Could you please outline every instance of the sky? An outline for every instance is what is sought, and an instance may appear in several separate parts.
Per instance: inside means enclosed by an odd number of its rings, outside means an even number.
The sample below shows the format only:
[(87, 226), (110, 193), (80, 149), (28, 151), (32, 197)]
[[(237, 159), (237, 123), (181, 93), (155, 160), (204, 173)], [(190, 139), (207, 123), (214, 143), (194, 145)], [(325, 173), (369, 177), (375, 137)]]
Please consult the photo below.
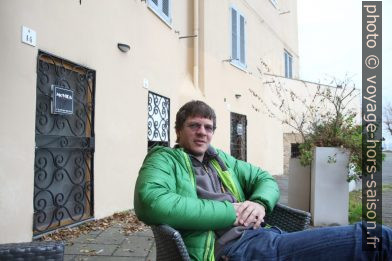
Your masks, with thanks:
[[(362, 66), (361, 62), (362, 50), (362, 4), (360, 0), (298, 0), (299, 56), (300, 78), (307, 81), (326, 83), (326, 80), (330, 75), (342, 80), (346, 74), (351, 77), (357, 88), (362, 89), (362, 84), (361, 74)], [(392, 0), (383, 0), (382, 33), (382, 78), (383, 106), (392, 102), (392, 14)], [(388, 149), (392, 149), (392, 137), (386, 130), (382, 135), (387, 139), (385, 143)]]

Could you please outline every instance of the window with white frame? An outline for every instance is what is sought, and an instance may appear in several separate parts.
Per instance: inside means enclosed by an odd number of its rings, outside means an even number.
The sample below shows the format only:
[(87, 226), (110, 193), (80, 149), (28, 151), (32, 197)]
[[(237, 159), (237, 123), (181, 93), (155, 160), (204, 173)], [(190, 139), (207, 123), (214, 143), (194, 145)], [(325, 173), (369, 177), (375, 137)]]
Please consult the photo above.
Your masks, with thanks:
[(285, 50), (284, 54), (285, 72), (285, 77), (288, 78), (292, 78), (293, 76), (293, 69), (292, 67), (293, 63), (293, 58), (291, 54), (287, 51)]
[(149, 7), (163, 20), (164, 20), (166, 23), (171, 24), (172, 19), (171, 18), (171, 1), (169, 0), (148, 0), (147, 2)]
[(236, 8), (232, 7), (230, 8), (231, 14), (231, 63), (242, 68), (246, 68), (246, 60), (245, 55), (246, 57), (245, 38), (245, 27), (246, 21), (243, 15), (236, 9)]

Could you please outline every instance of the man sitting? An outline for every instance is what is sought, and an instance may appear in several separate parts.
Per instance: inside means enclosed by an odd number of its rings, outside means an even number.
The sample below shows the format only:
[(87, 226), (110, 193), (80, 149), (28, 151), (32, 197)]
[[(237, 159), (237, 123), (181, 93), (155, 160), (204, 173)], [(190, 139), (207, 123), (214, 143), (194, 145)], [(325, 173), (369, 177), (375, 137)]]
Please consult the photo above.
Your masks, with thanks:
[(140, 170), (136, 184), (134, 202), (135, 210), (139, 219), (150, 225), (166, 224), (180, 231), (191, 259), (198, 260), (228, 259), (233, 260), (389, 260), (392, 256), (392, 229), (383, 226), (383, 252), (362, 252), (362, 228), (360, 223), (352, 226), (331, 227), (284, 234), (278, 227), (264, 228), (260, 227), (265, 214), (272, 211), (279, 198), (279, 191), (277, 183), (269, 173), (244, 161), (238, 160), (218, 149), (213, 148), (210, 144), (216, 125), (216, 118), (214, 110), (202, 101), (191, 101), (182, 106), (176, 116), (175, 126), (178, 144), (174, 148), (162, 147), (154, 147), (147, 155)]

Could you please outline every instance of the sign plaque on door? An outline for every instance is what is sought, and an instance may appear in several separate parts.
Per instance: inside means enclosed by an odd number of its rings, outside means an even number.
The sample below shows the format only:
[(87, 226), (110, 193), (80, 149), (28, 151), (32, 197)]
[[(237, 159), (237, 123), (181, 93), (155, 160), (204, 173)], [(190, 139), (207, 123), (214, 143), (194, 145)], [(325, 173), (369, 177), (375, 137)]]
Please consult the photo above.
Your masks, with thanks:
[(244, 131), (243, 126), (240, 122), (239, 124), (238, 122), (236, 130), (237, 131), (237, 135), (242, 136)]
[(56, 85), (52, 85), (51, 87), (52, 93), (51, 105), (51, 110), (52, 114), (72, 115), (73, 113), (73, 95), (74, 95), (73, 91)]

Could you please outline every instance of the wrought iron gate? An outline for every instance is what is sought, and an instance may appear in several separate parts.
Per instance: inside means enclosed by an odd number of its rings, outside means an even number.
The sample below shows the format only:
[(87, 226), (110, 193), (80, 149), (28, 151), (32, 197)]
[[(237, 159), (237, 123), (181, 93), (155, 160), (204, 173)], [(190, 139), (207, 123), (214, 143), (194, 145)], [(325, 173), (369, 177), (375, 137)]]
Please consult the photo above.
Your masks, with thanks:
[(245, 161), (247, 160), (247, 142), (246, 140), (247, 136), (247, 123), (246, 116), (244, 115), (239, 114), (235, 113), (231, 113), (231, 145), (230, 147), (232, 156), (238, 159)]
[[(95, 71), (40, 51), (37, 60), (37, 86), (35, 139), (36, 145), (35, 154), (34, 201), (34, 216), (33, 231), (35, 236), (60, 227), (85, 220), (93, 216), (93, 174), (94, 134), (94, 109)], [(68, 109), (57, 108), (55, 102), (58, 97), (67, 98), (70, 105)], [(55, 89), (63, 90), (61, 92), (53, 94)]]

